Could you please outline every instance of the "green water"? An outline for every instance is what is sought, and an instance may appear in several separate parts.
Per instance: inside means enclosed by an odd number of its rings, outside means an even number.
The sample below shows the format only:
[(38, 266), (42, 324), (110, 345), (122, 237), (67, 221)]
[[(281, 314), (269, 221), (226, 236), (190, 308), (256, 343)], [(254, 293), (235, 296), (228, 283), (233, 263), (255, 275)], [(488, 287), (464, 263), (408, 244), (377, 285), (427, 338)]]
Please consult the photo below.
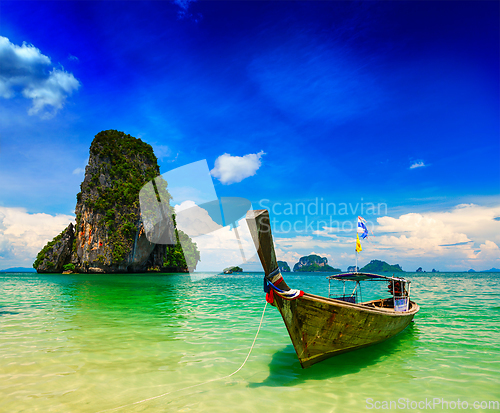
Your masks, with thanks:
[[(264, 304), (261, 275), (216, 276), (193, 283), (187, 275), (63, 275), (3, 274), (0, 278), (0, 412), (95, 412), (122, 407), (115, 412), (339, 412), (384, 411), (382, 403), (393, 401), (392, 410), (425, 411), (433, 407), (432, 411), (449, 411), (458, 398), (462, 409), (466, 401), (469, 411), (490, 411), (484, 402), (500, 401), (500, 274), (439, 273), (435, 274), (406, 274), (412, 281), (412, 297), (422, 307), (413, 324), (400, 335), (384, 343), (332, 358), (305, 370), (301, 369), (282, 321), (276, 309), (268, 305), (260, 333), (250, 358), (241, 371), (231, 377), (187, 389), (191, 386), (231, 374), (238, 369), (247, 355), (258, 327)], [(284, 275), (290, 286), (323, 295), (327, 294), (328, 285), (323, 275)], [(475, 401), (483, 403), (483, 408), (473, 409)], [(139, 404), (132, 404), (159, 395), (164, 395)]]

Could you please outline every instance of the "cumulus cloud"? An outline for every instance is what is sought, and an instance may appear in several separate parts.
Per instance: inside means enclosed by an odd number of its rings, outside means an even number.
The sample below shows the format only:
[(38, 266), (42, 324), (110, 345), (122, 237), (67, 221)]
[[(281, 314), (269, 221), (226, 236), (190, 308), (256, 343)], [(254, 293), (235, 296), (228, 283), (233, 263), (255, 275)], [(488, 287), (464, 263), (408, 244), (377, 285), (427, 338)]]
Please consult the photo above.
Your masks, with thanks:
[(256, 251), (247, 221), (244, 218), (237, 222), (237, 232), (230, 226), (221, 227), (216, 230), (206, 234), (191, 238), (196, 243), (201, 256), (201, 260), (197, 267), (197, 271), (221, 271), (227, 267), (237, 265), (244, 265), (249, 261), (255, 262), (254, 258)]
[(292, 251), (285, 251), (279, 248), (275, 248), (275, 252), (277, 259), (278, 260), (287, 262), (289, 266), (293, 269), (294, 264), (298, 262), (302, 255), (301, 256), (298, 252)]
[(381, 217), (377, 219), (379, 226), (378, 231), (385, 232), (392, 232), (402, 234), (398, 236), (392, 235), (381, 235), (380, 242), (386, 245), (396, 246), (405, 248), (410, 252), (426, 251), (430, 249), (441, 248), (442, 245), (449, 245), (466, 243), (470, 241), (466, 234), (456, 231), (454, 227), (445, 223), (441, 219), (414, 213), (402, 215), (398, 218), (387, 217)]
[(16, 266), (31, 266), (36, 257), (37, 253), (42, 249), (45, 244), (66, 228), (69, 223), (74, 221), (74, 216), (68, 215), (52, 215), (41, 213), (32, 214), (27, 212), (24, 208), (16, 208), (0, 207), (0, 268), (4, 268)]
[[(461, 204), (445, 211), (405, 214), (395, 217), (385, 216), (377, 218), (377, 224), (373, 229), (374, 236), (362, 241), (363, 252), (358, 257), (360, 267), (375, 259), (382, 259), (392, 264), (398, 263), (408, 270), (415, 270), (419, 266), (449, 271), (453, 270), (462, 271), (471, 268), (478, 270), (486, 270), (493, 267), (500, 268), (500, 220), (496, 219), (500, 216), (500, 206), (484, 206), (473, 204)], [(302, 236), (283, 238), (276, 236), (277, 254), (283, 257), (287, 254), (292, 259), (291, 252), (306, 255), (311, 251), (324, 251), (317, 254), (321, 256), (336, 257), (330, 261), (344, 269), (349, 265), (354, 265), (355, 260), (354, 249), (355, 236), (337, 236), (338, 228), (323, 227), (322, 230), (313, 231), (314, 236)]]
[(385, 216), (377, 219), (378, 225), (374, 232), (383, 234), (374, 238), (372, 251), (375, 255), (384, 249), (387, 253), (389, 248), (394, 257), (416, 258), (429, 260), (434, 258), (449, 262), (448, 267), (460, 269), (476, 266), (480, 268), (490, 267), (496, 265), (500, 262), (500, 255), (497, 244), (500, 243), (500, 222), (494, 219), (500, 211), (500, 207), (486, 207), (473, 204), (462, 204), (449, 211), (419, 214), (415, 213), (405, 214), (397, 218)]
[(253, 154), (248, 154), (241, 157), (239, 156), (232, 156), (226, 153), (220, 156), (216, 159), (214, 169), (210, 170), (211, 175), (217, 178), (222, 184), (230, 184), (239, 182), (248, 177), (255, 175), (257, 170), (261, 167), (261, 157), (266, 154), (261, 150), (259, 153)]
[(426, 166), (423, 161), (415, 161), (410, 167), (410, 169), (412, 169), (424, 167)]
[(187, 200), (178, 205), (175, 206), (176, 220), (177, 228), (181, 230), (192, 237), (198, 237), (196, 236), (207, 234), (222, 228), (222, 226), (213, 221), (208, 212), (204, 209), (196, 205), (194, 201)]
[(500, 250), (499, 246), (495, 243), (491, 241), (487, 240), (485, 243), (480, 245), (479, 253), (478, 251), (474, 258), (474, 259), (480, 262), (483, 261), (491, 262), (494, 264), (500, 262)]
[(80, 82), (70, 73), (61, 68), (51, 67), (51, 61), (49, 57), (43, 54), (35, 46), (25, 43), (20, 46), (11, 43), (8, 38), (0, 36), (0, 96), (8, 100), (19, 94), (32, 101), (32, 105), (28, 112), (30, 116), (36, 114), (44, 118), (53, 117), (64, 105), (68, 96), (79, 88)]

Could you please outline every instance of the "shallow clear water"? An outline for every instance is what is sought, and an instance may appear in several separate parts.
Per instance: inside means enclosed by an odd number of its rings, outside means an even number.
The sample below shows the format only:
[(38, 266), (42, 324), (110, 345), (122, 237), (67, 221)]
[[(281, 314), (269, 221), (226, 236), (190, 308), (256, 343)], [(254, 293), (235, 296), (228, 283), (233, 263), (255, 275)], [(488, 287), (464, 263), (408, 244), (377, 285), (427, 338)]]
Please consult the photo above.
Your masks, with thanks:
[[(383, 402), (393, 401), (393, 409), (449, 411), (458, 400), (471, 411), (491, 411), (486, 407), (474, 409), (474, 402), (500, 401), (500, 274), (480, 273), (410, 274), (413, 299), (422, 307), (411, 326), (398, 336), (384, 343), (335, 357), (302, 371), (280, 316), (275, 308), (267, 306), (262, 328), (252, 353), (242, 370), (231, 377), (188, 388), (233, 373), (244, 361), (257, 330), (264, 305), (261, 274), (216, 276), (193, 283), (188, 275), (68, 275), (0, 274), (0, 412), (94, 412), (121, 407), (117, 412), (260, 412), (264, 411), (349, 412), (383, 410)], [(284, 274), (289, 286), (324, 295), (328, 294), (328, 284), (323, 275)], [(149, 397), (154, 399), (134, 404)]]

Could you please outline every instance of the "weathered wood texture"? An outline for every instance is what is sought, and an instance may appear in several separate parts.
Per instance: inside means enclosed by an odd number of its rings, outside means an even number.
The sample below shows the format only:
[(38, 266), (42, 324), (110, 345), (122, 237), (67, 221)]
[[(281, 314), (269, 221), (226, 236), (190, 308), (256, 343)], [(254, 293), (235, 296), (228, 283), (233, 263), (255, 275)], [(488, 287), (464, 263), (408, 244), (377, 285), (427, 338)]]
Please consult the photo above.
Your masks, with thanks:
[[(271, 229), (269, 214), (267, 210), (251, 210), (253, 211), (248, 211), (246, 219), (256, 248), (266, 276), (270, 274), (274, 270), (278, 268)], [(286, 283), (283, 281), (276, 286), (284, 291), (288, 291), (290, 289)]]
[(404, 330), (409, 324), (419, 309), (418, 305), (412, 302), (408, 312), (397, 312), (385, 309), (366, 308), (361, 304), (350, 304), (305, 293), (303, 297), (291, 301), (283, 299), (276, 295), (274, 301), (281, 314), (302, 367), (305, 368), (325, 359), (338, 354), (381, 342), (394, 336)]

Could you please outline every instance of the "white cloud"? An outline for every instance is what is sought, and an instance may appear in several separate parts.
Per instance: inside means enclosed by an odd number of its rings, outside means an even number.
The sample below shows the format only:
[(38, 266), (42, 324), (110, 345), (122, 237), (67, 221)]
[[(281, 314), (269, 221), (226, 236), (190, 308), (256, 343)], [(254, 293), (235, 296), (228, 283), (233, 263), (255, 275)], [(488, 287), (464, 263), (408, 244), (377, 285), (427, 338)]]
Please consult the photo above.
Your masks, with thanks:
[(226, 153), (218, 157), (215, 162), (215, 167), (210, 171), (211, 175), (219, 179), (222, 184), (230, 184), (239, 182), (248, 177), (255, 175), (257, 170), (260, 168), (261, 164), (260, 158), (265, 154), (262, 150), (258, 153), (254, 154), (248, 154), (241, 157), (239, 156), (232, 156)]
[[(479, 270), (486, 270), (493, 267), (500, 268), (500, 220), (494, 219), (500, 216), (500, 206), (482, 206), (474, 204), (462, 204), (446, 211), (419, 213), (410, 213), (395, 217), (384, 216), (377, 219), (378, 224), (373, 229), (374, 236), (361, 241), (363, 250), (358, 257), (360, 267), (375, 259), (380, 259), (393, 264), (400, 263), (405, 270), (414, 271), (420, 266), (429, 271), (433, 268), (443, 271), (463, 271), (472, 268)], [(314, 231), (314, 236), (300, 236), (284, 238), (275, 237), (277, 256), (287, 258), (292, 261), (313, 251), (322, 251), (316, 254), (328, 257), (330, 264), (344, 269), (355, 263), (354, 245), (355, 236), (340, 237), (335, 234), (336, 228), (323, 227), (322, 231)]]
[[(236, 265), (243, 265), (246, 272), (251, 268), (261, 270), (260, 263), (255, 259), (256, 249), (245, 217), (238, 221), (236, 231), (232, 225), (223, 226), (215, 222), (206, 210), (197, 205), (191, 199), (175, 206), (177, 228), (188, 234), (197, 245), (201, 259), (197, 266), (197, 271), (221, 271), (225, 268)], [(198, 279), (197, 276), (192, 276), (193, 281)]]
[[(491, 267), (495, 266), (495, 263), (500, 263), (500, 250), (499, 246), (495, 243), (491, 241), (487, 240), (485, 243), (480, 245), (479, 252), (475, 255), (474, 259), (480, 262), (487, 261), (492, 263)], [(495, 267), (498, 268), (498, 266)], [(485, 268), (488, 269), (490, 268)]]
[(246, 265), (248, 261), (255, 262), (256, 249), (245, 217), (238, 222), (237, 235), (235, 230), (229, 226), (222, 227), (207, 234), (194, 237), (192, 239), (197, 245), (201, 256), (201, 260), (197, 267), (197, 271), (221, 271), (225, 268), (236, 265)]
[(424, 167), (426, 166), (423, 161), (415, 161), (410, 167), (410, 169), (421, 168), (419, 167)]
[[(500, 215), (500, 206), (482, 206), (474, 204), (461, 204), (448, 211), (433, 212), (418, 214), (409, 214), (403, 215), (396, 219), (388, 217), (377, 218), (377, 222), (383, 227), (374, 229), (376, 230), (410, 232), (419, 231), (419, 236), (426, 234), (424, 226), (429, 225), (428, 229), (438, 234), (440, 238), (446, 239), (451, 242), (441, 242), (441, 244), (451, 244), (455, 242), (468, 241), (465, 239), (455, 241), (456, 236), (449, 235), (458, 233), (467, 234), (467, 237), (478, 243), (483, 243), (488, 239), (500, 242), (500, 221), (494, 219)], [(435, 224), (440, 228), (434, 229), (430, 227)]]
[(44, 55), (35, 46), (25, 43), (21, 46), (11, 43), (8, 38), (0, 36), (0, 72), (0, 96), (6, 99), (12, 98), (20, 92), (25, 97), (32, 100), (32, 107), (28, 110), (29, 115), (37, 114), (43, 118), (53, 117), (64, 105), (67, 97), (79, 88), (80, 83), (72, 73), (67, 72), (62, 68), (51, 68), (51, 61), (49, 57)]
[(177, 228), (181, 230), (192, 237), (198, 237), (196, 236), (207, 234), (222, 228), (223, 226), (214, 222), (206, 210), (196, 205), (195, 202), (189, 200), (183, 202), (179, 205), (175, 205), (176, 220)]
[(337, 231), (338, 233), (338, 228), (335, 228), (323, 226), (322, 228), (324, 229), (320, 230), (316, 230), (312, 232), (314, 233), (312, 234), (330, 238), (331, 238), (332, 242), (338, 242), (342, 243), (347, 241), (345, 237), (340, 237), (337, 235), (332, 233), (332, 231)]
[(87, 163), (88, 165), (89, 158), (88, 158), (82, 163), (82, 167), (75, 168), (72, 173), (72, 174), (79, 175), (84, 175), (86, 168)]
[(293, 251), (285, 251), (279, 248), (275, 248), (275, 252), (277, 259), (278, 260), (287, 262), (291, 269), (293, 269), (294, 264), (298, 262), (302, 255), (297, 252)]
[(441, 219), (430, 216), (425, 216), (421, 214), (412, 213), (403, 215), (398, 218), (387, 217), (381, 217), (376, 220), (380, 225), (375, 232), (395, 232), (403, 235), (383, 235), (377, 238), (382, 245), (405, 248), (408, 253), (435, 253), (439, 250), (443, 249), (442, 245), (451, 245), (470, 241), (466, 234), (457, 232), (454, 227), (443, 222)]
[(500, 207), (485, 207), (472, 204), (462, 204), (449, 211), (418, 214), (414, 213), (402, 215), (398, 218), (387, 217), (381, 217), (377, 219), (379, 226), (375, 228), (374, 233), (394, 233), (394, 235), (382, 235), (374, 237), (369, 255), (376, 255), (383, 251), (395, 258), (400, 257), (408, 259), (416, 258), (425, 261), (434, 260), (446, 265), (450, 269), (458, 269), (463, 270), (467, 268), (485, 269), (500, 265), (500, 254), (497, 246), (500, 242), (500, 221), (493, 219), (500, 215)]
[(19, 266), (31, 266), (40, 250), (44, 247), (47, 242), (51, 240), (68, 226), (70, 222), (73, 222), (75, 217), (70, 215), (51, 215), (42, 213), (30, 214), (23, 208), (18, 208), (0, 207), (0, 267), (5, 268)]
[(309, 253), (311, 254), (306, 254), (309, 255), (317, 255), (323, 257), (325, 257), (330, 261), (328, 262), (333, 261), (333, 258), (331, 254), (327, 253), (320, 253), (313, 251)]

